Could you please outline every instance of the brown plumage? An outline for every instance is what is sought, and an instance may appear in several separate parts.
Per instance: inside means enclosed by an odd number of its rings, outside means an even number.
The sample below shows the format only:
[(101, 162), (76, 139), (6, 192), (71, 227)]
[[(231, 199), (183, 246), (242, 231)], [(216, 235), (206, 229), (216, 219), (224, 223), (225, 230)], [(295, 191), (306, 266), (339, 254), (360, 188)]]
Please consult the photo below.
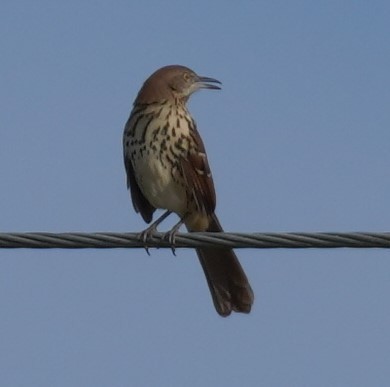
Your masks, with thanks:
[[(175, 212), (180, 218), (190, 232), (199, 231), (221, 232), (223, 230), (215, 214), (216, 199), (214, 186), (204, 146), (193, 119), (185, 105), (192, 93), (200, 89), (219, 89), (220, 82), (212, 78), (201, 77), (187, 67), (176, 65), (164, 67), (158, 70), (147, 79), (139, 92), (129, 119), (126, 124), (123, 138), (124, 152), (124, 159), (128, 183), (135, 211), (140, 213), (146, 223), (150, 223), (156, 208), (169, 210), (145, 232), (144, 237), (171, 212)], [(246, 276), (233, 250), (212, 248), (197, 248), (197, 253), (207, 280), (216, 310), (221, 316), (228, 316), (232, 311), (249, 313), (254, 299), (254, 295)]]

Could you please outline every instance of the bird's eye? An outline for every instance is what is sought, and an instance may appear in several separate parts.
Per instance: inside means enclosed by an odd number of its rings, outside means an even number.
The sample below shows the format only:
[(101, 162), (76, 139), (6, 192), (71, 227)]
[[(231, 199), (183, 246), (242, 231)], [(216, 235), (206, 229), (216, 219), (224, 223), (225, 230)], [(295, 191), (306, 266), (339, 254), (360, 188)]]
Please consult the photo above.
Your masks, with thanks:
[(184, 80), (187, 82), (190, 80), (190, 74), (187, 72), (186, 71), (183, 75)]

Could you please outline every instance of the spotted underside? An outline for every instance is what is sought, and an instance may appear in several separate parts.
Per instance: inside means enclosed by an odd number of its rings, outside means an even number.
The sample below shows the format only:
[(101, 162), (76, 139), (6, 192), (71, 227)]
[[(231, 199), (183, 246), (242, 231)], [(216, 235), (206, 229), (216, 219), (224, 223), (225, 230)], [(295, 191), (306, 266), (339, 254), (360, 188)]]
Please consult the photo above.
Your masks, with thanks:
[(210, 216), (214, 212), (216, 203), (214, 186), (208, 162), (203, 143), (197, 131), (196, 124), (185, 107), (178, 103), (172, 104), (165, 101), (158, 103), (136, 105), (125, 127), (124, 140), (124, 159), (128, 182), (135, 210), (140, 213), (146, 222), (150, 222), (156, 208), (167, 209), (183, 217), (190, 211), (195, 225), (197, 216), (201, 220)]

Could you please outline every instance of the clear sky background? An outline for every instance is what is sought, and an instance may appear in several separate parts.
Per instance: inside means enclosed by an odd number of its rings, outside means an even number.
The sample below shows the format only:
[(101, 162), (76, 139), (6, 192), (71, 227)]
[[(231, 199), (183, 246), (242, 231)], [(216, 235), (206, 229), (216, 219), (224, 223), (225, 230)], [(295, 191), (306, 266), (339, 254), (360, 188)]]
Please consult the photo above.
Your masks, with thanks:
[[(134, 213), (126, 187), (122, 155), (122, 133), (133, 101), (144, 79), (159, 67), (169, 64), (181, 64), (224, 82), (222, 91), (201, 91), (192, 98), (190, 106), (207, 149), (218, 196), (217, 212), (226, 230), (242, 232), (327, 231), (389, 231), (390, 221), (390, 3), (386, 1), (171, 1), (2, 1), (0, 16), (0, 232), (48, 231), (52, 232), (139, 231), (146, 227), (140, 216)], [(163, 386), (389, 386), (390, 373), (390, 251), (377, 249), (237, 250), (257, 297), (251, 314), (221, 318), (215, 312), (201, 268), (193, 250), (179, 250), (176, 258), (167, 250), (152, 250), (151, 258), (142, 250), (0, 250), (0, 386), (76, 387)]]

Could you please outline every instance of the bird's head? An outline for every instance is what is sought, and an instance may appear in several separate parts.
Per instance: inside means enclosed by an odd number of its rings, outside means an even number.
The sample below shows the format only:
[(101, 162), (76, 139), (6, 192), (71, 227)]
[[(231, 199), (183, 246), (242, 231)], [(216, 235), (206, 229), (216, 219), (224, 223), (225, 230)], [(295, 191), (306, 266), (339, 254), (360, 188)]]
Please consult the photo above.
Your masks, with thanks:
[(147, 103), (156, 102), (172, 98), (176, 98), (185, 102), (187, 101), (191, 94), (200, 89), (210, 89), (217, 90), (221, 89), (221, 82), (213, 78), (201, 76), (197, 75), (194, 71), (184, 66), (178, 65), (169, 65), (161, 68), (154, 73), (146, 80), (137, 97), (136, 103)]

